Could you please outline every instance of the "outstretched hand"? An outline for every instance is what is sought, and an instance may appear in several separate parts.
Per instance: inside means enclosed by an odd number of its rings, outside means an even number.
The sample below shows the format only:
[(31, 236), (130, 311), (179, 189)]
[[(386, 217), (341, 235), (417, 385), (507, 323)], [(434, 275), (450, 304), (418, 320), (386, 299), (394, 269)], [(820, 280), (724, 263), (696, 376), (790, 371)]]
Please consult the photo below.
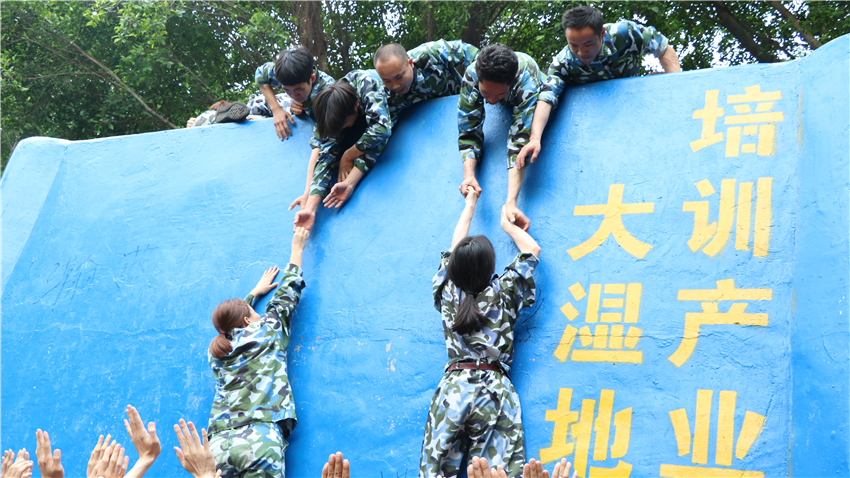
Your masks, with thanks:
[(129, 457), (125, 457), (125, 449), (119, 444), (114, 444), (106, 447), (101, 459), (97, 464), (92, 472), (92, 477), (103, 478), (123, 478), (129, 464)]
[(549, 478), (550, 476), (549, 472), (543, 469), (543, 463), (532, 458), (529, 462), (524, 465), (523, 470), (523, 478)]
[(251, 292), (251, 295), (258, 297), (264, 295), (278, 286), (278, 282), (271, 283), (279, 272), (278, 266), (273, 266), (264, 272), (261, 278)]
[(315, 220), (315, 212), (308, 210), (303, 209), (295, 214), (294, 224), (293, 231), (294, 231), (298, 228), (303, 228), (309, 231), (311, 230), (314, 224)]
[(335, 454), (331, 454), (328, 459), (328, 461), (324, 466), (322, 470), (322, 478), (350, 478), (350, 467), (348, 459), (343, 459), (343, 455), (340, 451)]
[(139, 457), (139, 461), (143, 461), (152, 464), (161, 452), (161, 444), (157, 434), (154, 422), (149, 422), (146, 430), (143, 422), (137, 410), (132, 406), (128, 405), (126, 411), (128, 418), (124, 420), (125, 427), (137, 451)]
[(517, 169), (521, 169), (525, 167), (526, 163), (525, 159), (530, 153), (530, 163), (533, 164), (536, 160), (540, 152), (541, 148), (541, 144), (539, 140), (530, 140), (520, 151), (516, 159), (516, 165)]
[(289, 207), (289, 211), (290, 210), (294, 209), (297, 205), (301, 210), (304, 210), (306, 206), (308, 198), (309, 197), (305, 194), (295, 199)]
[(214, 457), (210, 449), (206, 430), (202, 429), (203, 442), (198, 434), (193, 422), (186, 423), (183, 419), (179, 419), (179, 425), (175, 424), (174, 429), (176, 435), (180, 446), (174, 448), (178, 459), (184, 469), (196, 478), (211, 478), (220, 476), (221, 471), (216, 472), (216, 465)]
[(354, 186), (349, 183), (343, 181), (335, 184), (328, 195), (323, 201), (323, 204), (328, 208), (340, 208), (350, 196), (354, 190)]
[(480, 197), (482, 190), (477, 180), (474, 176), (471, 176), (464, 179), (464, 180), (459, 187), (461, 194), (465, 196), (468, 194), (468, 188), (472, 187)]
[(294, 120), (290, 114), (281, 108), (276, 108), (273, 112), (273, 117), (276, 133), (280, 140), (289, 139), (287, 138), (292, 135), (288, 122), (294, 124)]
[(570, 475), (572, 464), (563, 457), (555, 466), (552, 474), (552, 478), (577, 478), (577, 471), (573, 471), (572, 475)]
[(64, 478), (64, 469), (61, 463), (61, 451), (57, 448), (54, 453), (51, 450), (51, 443), (48, 433), (38, 429), (36, 433), (37, 441), (36, 455), (39, 469), (44, 478)]
[(20, 449), (16, 457), (12, 450), (7, 450), (4, 455), (3, 460), (3, 464), (0, 469), (3, 473), (3, 478), (27, 478), (32, 476), (33, 463), (29, 458), (29, 453), (24, 449)]
[(470, 459), (467, 469), (467, 474), (468, 478), (491, 478), (491, 476), (498, 476), (492, 474), (489, 464), (486, 458), (476, 456)]
[(509, 226), (516, 226), (527, 232), (530, 226), (530, 219), (519, 209), (514, 205), (504, 205), (502, 209), (501, 227), (507, 232)]
[[(99, 439), (90, 456), (87, 466), (86, 477), (90, 478), (95, 475), (93, 473), (95, 468), (102, 458), (105, 452), (106, 448), (110, 445), (111, 435), (107, 434), (105, 441), (103, 435), (100, 435)], [(116, 443), (114, 439), (112, 441), (113, 446)]]
[(467, 186), (467, 192), (465, 202), (466, 206), (475, 206), (479, 197), (479, 193), (471, 186)]

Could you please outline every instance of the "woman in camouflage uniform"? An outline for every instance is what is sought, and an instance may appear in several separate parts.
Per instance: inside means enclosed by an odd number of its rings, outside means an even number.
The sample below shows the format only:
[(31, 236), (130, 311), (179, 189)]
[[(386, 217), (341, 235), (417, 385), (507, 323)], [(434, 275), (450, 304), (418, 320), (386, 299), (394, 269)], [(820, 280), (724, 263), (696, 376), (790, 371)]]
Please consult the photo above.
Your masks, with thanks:
[(290, 262), (283, 272), (280, 285), (266, 309), (266, 313), (262, 318), (253, 309), (254, 299), (267, 293), (279, 284), (272, 283), (278, 272), (277, 266), (266, 271), (257, 285), (245, 299), (232, 299), (219, 304), (213, 313), (212, 321), (219, 334), (212, 342), (209, 349), (209, 361), (216, 379), (216, 392), (211, 412), (208, 435), (211, 449), (216, 460), (216, 468), (222, 472), (222, 478), (239, 477), (285, 477), (284, 455), (288, 445), (287, 438), (296, 425), (295, 407), (288, 379), (286, 350), (289, 340), (291, 319), (305, 284), (301, 276), (301, 257), (309, 232), (299, 227), (294, 233)]
[(512, 359), (514, 343), (513, 330), (519, 309), (532, 305), (535, 298), (535, 285), (532, 273), (538, 262), (540, 248), (530, 235), (509, 221), (503, 206), (500, 224), (521, 251), (501, 276), (492, 276), (495, 268), (495, 254), (489, 240), (483, 236), (467, 237), (478, 194), (469, 186), (464, 210), (455, 229), (450, 252), (443, 252), (439, 270), (433, 280), (434, 305), (442, 314), (444, 332), (449, 358), (445, 373), (433, 397), (425, 429), (419, 477), (424, 478), (459, 476), (463, 455), (485, 457), (495, 466), (502, 466), (510, 477), (521, 476), (524, 462), (524, 447), (520, 401), (508, 376)]

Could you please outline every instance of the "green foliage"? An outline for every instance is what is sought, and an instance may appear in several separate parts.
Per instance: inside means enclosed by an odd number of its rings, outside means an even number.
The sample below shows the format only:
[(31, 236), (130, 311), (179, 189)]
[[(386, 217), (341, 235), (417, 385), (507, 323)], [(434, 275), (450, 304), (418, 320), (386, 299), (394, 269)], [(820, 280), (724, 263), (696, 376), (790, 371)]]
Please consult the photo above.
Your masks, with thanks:
[[(3, 168), (17, 140), (31, 136), (83, 139), (145, 132), (178, 127), (219, 99), (244, 100), (259, 91), (253, 85), (253, 72), (260, 63), (271, 61), (280, 50), (304, 41), (303, 2), (145, 0), (141, 1), (100, 0), (76, 2), (0, 2), (2, 53), (0, 57), (2, 100), (0, 151)], [(609, 2), (561, 1), (514, 2), (365, 1), (321, 1), (320, 33), (325, 50), (313, 54), (327, 59), (329, 73), (338, 78), (352, 68), (371, 68), (372, 52), (383, 43), (396, 42), (411, 48), (430, 39), (477, 38), (483, 44), (498, 42), (532, 55), (544, 68), (565, 43), (560, 26), (561, 13), (576, 5), (589, 4), (601, 9), (607, 21), (626, 19), (653, 26), (669, 37), (686, 70), (756, 62), (756, 56), (718, 16), (718, 2), (664, 1)], [(768, 2), (722, 1), (741, 31), (756, 42), (762, 58), (796, 59), (812, 51), (803, 34)], [(800, 28), (824, 43), (850, 32), (850, 3), (837, 1), (811, 2), (796, 0), (782, 3), (799, 21)]]

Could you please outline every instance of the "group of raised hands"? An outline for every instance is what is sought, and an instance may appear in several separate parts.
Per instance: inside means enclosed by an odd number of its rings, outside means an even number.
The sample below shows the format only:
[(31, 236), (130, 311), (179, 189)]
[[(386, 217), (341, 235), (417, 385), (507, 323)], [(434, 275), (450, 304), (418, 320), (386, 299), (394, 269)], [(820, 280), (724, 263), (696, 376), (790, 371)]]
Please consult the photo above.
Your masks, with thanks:
[[(161, 452), (161, 445), (153, 422), (148, 423), (146, 428), (137, 410), (128, 404), (126, 411), (128, 419), (124, 420), (125, 427), (139, 457), (133, 468), (128, 471), (130, 458), (125, 455), (125, 448), (109, 435), (105, 437), (101, 435), (90, 456), (85, 476), (89, 478), (141, 478), (148, 470)], [(186, 423), (182, 418), (174, 427), (180, 447), (174, 447), (177, 457), (184, 469), (196, 478), (220, 478), (220, 472), (216, 472), (216, 464), (208, 442), (205, 429), (201, 431), (202, 439), (192, 422)], [(49, 434), (39, 429), (36, 433), (37, 443), (35, 455), (43, 478), (64, 478), (65, 471), (61, 463), (61, 453), (60, 449), (52, 450)], [(0, 467), (0, 478), (31, 478), (34, 464), (25, 447), (16, 454), (11, 450), (5, 450)]]
[[(577, 478), (577, 472), (570, 473), (572, 466), (566, 459), (562, 459), (556, 464), (550, 477), (550, 473), (543, 469), (542, 462), (532, 459), (523, 466), (523, 478), (573, 478)], [(467, 478), (507, 478), (507, 474), (501, 466), (491, 468), (486, 458), (472, 457), (467, 468)], [(348, 460), (344, 459), (341, 451), (329, 456), (328, 461), (324, 466), (322, 470), (321, 478), (350, 478), (350, 465)]]

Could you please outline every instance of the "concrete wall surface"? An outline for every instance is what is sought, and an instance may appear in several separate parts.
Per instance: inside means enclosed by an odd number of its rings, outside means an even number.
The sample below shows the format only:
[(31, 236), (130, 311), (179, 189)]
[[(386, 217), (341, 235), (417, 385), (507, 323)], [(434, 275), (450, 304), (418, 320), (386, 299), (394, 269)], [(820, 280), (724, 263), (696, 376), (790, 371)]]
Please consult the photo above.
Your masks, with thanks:
[[(535, 306), (520, 315), (512, 379), (522, 400), (526, 454), (549, 463), (566, 456), (583, 476), (849, 476), (848, 311), (849, 232), (848, 37), (842, 37), (801, 60), (612, 81), (568, 89), (544, 136), (542, 156), (528, 170), (519, 205), (532, 220), (530, 232), (542, 245)], [(289, 256), (294, 213), (286, 208), (303, 190), (312, 123), (298, 119), (294, 137), (281, 143), (267, 120), (85, 141), (31, 138), (18, 145), (2, 178), (2, 334), (0, 344), (2, 447), (35, 449), (35, 429), (47, 429), (62, 454), (67, 476), (81, 476), (98, 434), (112, 433), (134, 452), (121, 422), (128, 403), (157, 424), (164, 450), (148, 476), (184, 476), (171, 448), (178, 443), (170, 427), (181, 417), (206, 427), (215, 384), (205, 354), (214, 332), (209, 316), (219, 301), (246, 295), (269, 265), (284, 266)], [(439, 313), (433, 307), (431, 281), (463, 206), (461, 161), (457, 149), (456, 96), (422, 104), (402, 117), (382, 157), (341, 210), (321, 210), (304, 255), (306, 287), (293, 321), (288, 365), (300, 422), (288, 442), (287, 477), (318, 476), (329, 453), (343, 450), (358, 477), (415, 477), (427, 410), (447, 359)], [(498, 225), (507, 187), (505, 160), (509, 113), (500, 106), (487, 107), (485, 156), (478, 176), (484, 190), (470, 229), (493, 240), (499, 269), (511, 261), (517, 248)]]

